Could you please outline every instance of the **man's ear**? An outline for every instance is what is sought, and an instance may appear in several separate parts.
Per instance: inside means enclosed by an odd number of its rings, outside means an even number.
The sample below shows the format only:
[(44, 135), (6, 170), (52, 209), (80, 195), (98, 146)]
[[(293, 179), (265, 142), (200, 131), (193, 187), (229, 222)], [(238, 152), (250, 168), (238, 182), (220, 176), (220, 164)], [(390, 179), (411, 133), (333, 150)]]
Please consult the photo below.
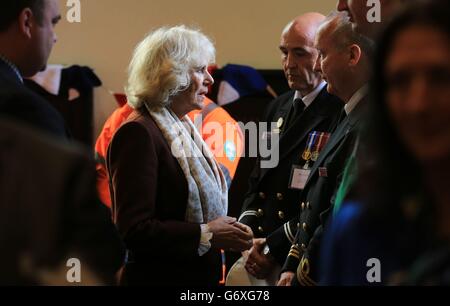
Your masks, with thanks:
[(30, 8), (26, 8), (24, 9), (23, 9), (19, 16), (18, 20), (19, 24), (19, 29), (20, 33), (24, 35), (28, 38), (32, 38), (32, 30), (35, 25), (36, 27), (34, 15)]
[(350, 56), (349, 63), (350, 66), (355, 66), (360, 62), (362, 54), (362, 51), (359, 45), (354, 44), (349, 47)]

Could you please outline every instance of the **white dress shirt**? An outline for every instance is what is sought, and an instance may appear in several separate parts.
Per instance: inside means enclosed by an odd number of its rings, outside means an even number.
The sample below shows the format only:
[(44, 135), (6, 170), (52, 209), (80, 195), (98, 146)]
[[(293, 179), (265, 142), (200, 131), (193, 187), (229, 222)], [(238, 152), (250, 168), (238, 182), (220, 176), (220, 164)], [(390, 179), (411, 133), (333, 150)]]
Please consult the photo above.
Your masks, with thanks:
[(347, 115), (351, 114), (350, 113), (356, 106), (368, 93), (369, 88), (368, 84), (365, 84), (365, 85), (355, 92), (348, 102), (345, 104), (344, 109)]
[(322, 90), (327, 84), (325, 81), (322, 81), (315, 89), (304, 97), (302, 97), (300, 92), (298, 91), (296, 91), (294, 97), (294, 101), (297, 99), (302, 99), (302, 100), (305, 105), (305, 109), (314, 101)]

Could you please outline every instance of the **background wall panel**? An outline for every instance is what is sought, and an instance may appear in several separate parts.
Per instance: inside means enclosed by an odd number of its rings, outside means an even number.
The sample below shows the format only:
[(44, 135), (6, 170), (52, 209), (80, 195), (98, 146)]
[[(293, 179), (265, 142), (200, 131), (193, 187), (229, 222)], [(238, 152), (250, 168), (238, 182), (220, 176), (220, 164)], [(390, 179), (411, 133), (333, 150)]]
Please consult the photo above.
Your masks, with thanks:
[(68, 10), (66, 0), (59, 0), (63, 19), (57, 27), (58, 41), (50, 59), (50, 63), (86, 65), (92, 67), (103, 82), (105, 88), (96, 90), (95, 126), (95, 136), (99, 131), (105, 120), (117, 105), (106, 89), (122, 92), (126, 77), (126, 68), (135, 45), (153, 28), (165, 25), (185, 24), (198, 27), (211, 37), (216, 43), (218, 64), (234, 63), (248, 65), (261, 69), (280, 69), (280, 59), (278, 48), (280, 32), (289, 20), (304, 12), (315, 11), (327, 14), (336, 6), (336, 0), (237, 0), (216, 1), (192, 0), (188, 1), (158, 0), (81, 0), (81, 23), (69, 23), (65, 17)]

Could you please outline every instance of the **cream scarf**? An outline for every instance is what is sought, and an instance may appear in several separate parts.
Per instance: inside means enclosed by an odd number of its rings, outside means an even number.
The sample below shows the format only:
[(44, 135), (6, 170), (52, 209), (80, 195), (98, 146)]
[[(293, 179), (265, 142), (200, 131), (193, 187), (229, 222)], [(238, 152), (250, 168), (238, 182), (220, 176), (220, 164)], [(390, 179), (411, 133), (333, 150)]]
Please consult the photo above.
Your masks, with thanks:
[(185, 116), (180, 120), (171, 110), (165, 107), (156, 109), (147, 107), (150, 114), (156, 123), (170, 147), (173, 155), (177, 160), (187, 180), (189, 193), (185, 221), (200, 224), (209, 222), (219, 217), (227, 214), (228, 207), (227, 186), (224, 176), (212, 153), (189, 118)]

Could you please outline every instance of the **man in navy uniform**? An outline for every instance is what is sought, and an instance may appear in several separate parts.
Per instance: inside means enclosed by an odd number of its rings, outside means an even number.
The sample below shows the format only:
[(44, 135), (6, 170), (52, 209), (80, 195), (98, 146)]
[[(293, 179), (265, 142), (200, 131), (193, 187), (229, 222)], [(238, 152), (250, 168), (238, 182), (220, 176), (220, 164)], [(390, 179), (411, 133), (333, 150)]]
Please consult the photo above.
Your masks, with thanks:
[[(263, 279), (276, 269), (277, 263), (282, 266), (290, 245), (280, 247), (276, 241), (266, 244), (266, 237), (300, 212), (299, 198), (310, 170), (320, 151), (325, 145), (334, 126), (343, 104), (340, 100), (326, 91), (326, 85), (319, 72), (314, 71), (314, 66), (318, 53), (314, 46), (315, 35), (318, 27), (326, 17), (317, 13), (308, 13), (298, 17), (288, 24), (282, 33), (280, 48), (285, 75), (291, 90), (273, 101), (266, 111), (265, 121), (269, 123), (273, 122), (277, 125), (263, 134), (263, 140), (270, 143), (272, 152), (279, 150), (279, 162), (275, 168), (263, 168), (264, 159), (259, 157), (249, 181), (249, 187), (239, 221), (250, 226), (255, 234), (254, 247), (250, 250), (245, 267), (248, 272), (259, 279)], [(296, 230), (285, 226), (283, 233), (286, 239), (293, 241)], [(274, 139), (279, 139), (278, 144)]]
[[(371, 8), (366, 1), (356, 0), (339, 0), (337, 3), (337, 10), (346, 12), (348, 15), (355, 31), (362, 35), (362, 39), (366, 39), (367, 43), (375, 45), (375, 40), (383, 28), (395, 15), (398, 11), (408, 3), (414, 1), (400, 0), (383, 0), (379, 2), (380, 16), (380, 22), (369, 22), (367, 17)], [(356, 170), (357, 166), (356, 156), (358, 152), (358, 143), (353, 150), (353, 152), (346, 165), (340, 185), (336, 191), (333, 215), (337, 214), (344, 201), (352, 196), (352, 192), (353, 186), (357, 178)]]
[[(370, 75), (369, 64), (370, 45), (353, 30), (346, 14), (342, 13), (336, 13), (329, 16), (318, 31), (315, 44), (319, 52), (319, 56), (315, 68), (328, 82), (328, 92), (335, 94), (343, 100), (345, 105), (338, 124), (329, 141), (314, 164), (299, 201), (302, 210), (298, 216), (289, 222), (291, 226), (295, 225), (298, 229), (295, 238), (282, 269), (279, 285), (286, 286), (293, 284), (307, 285), (316, 285), (317, 277), (319, 248), (323, 229), (333, 205), (333, 196), (341, 178), (345, 163), (351, 154), (356, 142), (361, 119), (366, 110), (366, 103), (368, 88), (367, 83)], [(282, 243), (284, 237), (282, 227), (268, 238), (269, 244), (271, 239)]]

